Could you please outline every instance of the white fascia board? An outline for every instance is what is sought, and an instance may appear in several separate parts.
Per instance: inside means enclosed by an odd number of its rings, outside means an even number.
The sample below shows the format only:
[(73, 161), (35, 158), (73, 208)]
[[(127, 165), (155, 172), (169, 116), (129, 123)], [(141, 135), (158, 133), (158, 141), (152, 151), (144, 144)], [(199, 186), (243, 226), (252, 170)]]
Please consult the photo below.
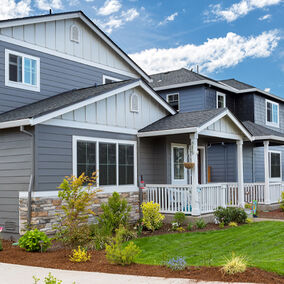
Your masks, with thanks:
[(168, 111), (173, 115), (176, 114), (176, 111), (162, 98), (150, 88), (147, 84), (140, 80), (140, 86), (149, 94), (160, 104)]
[(267, 136), (255, 136), (253, 137), (253, 141), (262, 140), (273, 140), (277, 141), (284, 142), (284, 137), (282, 137), (274, 135), (269, 135)]
[(156, 131), (142, 132), (137, 134), (138, 137), (148, 137), (157, 136), (170, 135), (186, 133), (194, 133), (198, 131), (198, 128), (196, 127), (193, 127), (189, 128), (174, 129), (166, 130), (160, 130)]
[(0, 129), (3, 129), (16, 127), (28, 125), (31, 125), (32, 123), (32, 119), (20, 119), (22, 120), (17, 120), (4, 122), (0, 122)]
[(222, 118), (226, 115), (228, 114), (228, 110), (227, 109), (223, 109), (225, 110), (213, 118), (212, 119), (201, 126), (199, 127), (199, 131), (201, 131), (205, 129)]
[(213, 137), (228, 139), (235, 140), (242, 140), (242, 137), (243, 136), (234, 134), (222, 132), (210, 130), (206, 130), (206, 129), (199, 132), (199, 135), (201, 135)]

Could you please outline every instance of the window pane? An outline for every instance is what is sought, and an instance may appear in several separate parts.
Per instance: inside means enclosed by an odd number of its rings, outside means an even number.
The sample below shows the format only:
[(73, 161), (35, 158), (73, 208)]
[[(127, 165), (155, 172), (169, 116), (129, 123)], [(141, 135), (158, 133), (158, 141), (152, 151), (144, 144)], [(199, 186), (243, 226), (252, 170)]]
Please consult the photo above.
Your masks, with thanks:
[(222, 108), (225, 107), (224, 100), (224, 96), (222, 96), (218, 95), (218, 108)]
[(172, 95), (168, 95), (167, 99), (169, 104), (176, 110), (179, 110), (179, 96), (178, 94), (174, 94)]
[(119, 145), (119, 185), (135, 184), (134, 183), (134, 146), (132, 145)]
[(31, 84), (35, 86), (37, 85), (37, 64), (36, 60), (32, 60), (32, 72), (31, 70), (32, 74), (32, 80)]
[(271, 178), (279, 178), (281, 177), (280, 170), (280, 154), (278, 153), (270, 153), (270, 164), (271, 169), (270, 172)]
[(278, 105), (275, 104), (274, 103), (272, 108), (273, 110), (273, 117), (272, 121), (277, 124), (278, 124)]
[(11, 81), (18, 82), (22, 82), (22, 57), (11, 54), (9, 54), (9, 80)]
[(268, 102), (267, 103), (267, 120), (268, 122), (272, 122), (272, 104)]
[(99, 175), (100, 185), (116, 185), (116, 144), (106, 143), (99, 143)]
[(88, 176), (92, 176), (93, 172), (97, 171), (96, 170), (96, 142), (77, 141), (77, 176), (79, 176), (83, 173)]
[(173, 147), (173, 152), (174, 158), (173, 156), (174, 162), (174, 179), (184, 179), (184, 148)]
[(24, 58), (24, 83), (29, 84), (31, 84), (31, 60), (26, 58)]

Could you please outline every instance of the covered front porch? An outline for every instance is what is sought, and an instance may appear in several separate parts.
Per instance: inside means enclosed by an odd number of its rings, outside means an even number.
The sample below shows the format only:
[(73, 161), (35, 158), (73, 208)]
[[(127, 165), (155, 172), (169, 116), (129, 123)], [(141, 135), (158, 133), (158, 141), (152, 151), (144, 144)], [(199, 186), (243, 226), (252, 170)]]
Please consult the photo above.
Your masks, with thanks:
[[(146, 185), (147, 200), (160, 203), (162, 213), (174, 213), (179, 211), (196, 216), (203, 214), (210, 213), (219, 206), (239, 206), (243, 207), (245, 203), (257, 200), (259, 204), (271, 204), (279, 202), (283, 186), (281, 181), (270, 182), (268, 163), (268, 141), (262, 141), (264, 148), (264, 181), (244, 183), (244, 156), (247, 161), (243, 149), (244, 145), (253, 145), (253, 137), (243, 125), (227, 110), (213, 110), (216, 112), (204, 111), (199, 122), (195, 122), (195, 127), (168, 129), (162, 131), (147, 129), (139, 134), (140, 154), (140, 173), (143, 177)], [(229, 145), (229, 150), (225, 164), (236, 170), (235, 175), (226, 174), (227, 178), (217, 182), (215, 176), (217, 176), (215, 168), (209, 165), (218, 159), (218, 151), (214, 150), (223, 145)], [(193, 116), (191, 112), (181, 117), (182, 122), (188, 121), (192, 124)], [(229, 168), (223, 167), (223, 171), (231, 172)], [(148, 153), (150, 148), (154, 149), (152, 153)], [(148, 168), (151, 161), (153, 168)], [(213, 173), (215, 174), (212, 181)]]

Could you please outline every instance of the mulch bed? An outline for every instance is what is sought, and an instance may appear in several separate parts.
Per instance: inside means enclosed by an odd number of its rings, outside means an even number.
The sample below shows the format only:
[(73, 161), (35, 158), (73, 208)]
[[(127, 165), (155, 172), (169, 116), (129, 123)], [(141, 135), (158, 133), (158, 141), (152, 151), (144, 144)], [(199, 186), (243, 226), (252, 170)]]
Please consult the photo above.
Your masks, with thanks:
[(260, 211), (258, 216), (259, 218), (263, 218), (280, 219), (284, 219), (284, 213), (281, 208), (271, 211), (267, 212), (269, 211)]
[(62, 249), (54, 250), (50, 250), (45, 253), (32, 253), (26, 252), (18, 247), (14, 247), (10, 241), (3, 241), (3, 251), (0, 252), (0, 262), (49, 268), (84, 271), (102, 272), (107, 273), (151, 276), (173, 278), (185, 278), (201, 280), (214, 281), (239, 282), (272, 283), (284, 283), (284, 278), (274, 273), (264, 271), (257, 268), (248, 268), (246, 272), (231, 276), (225, 275), (220, 271), (220, 267), (189, 267), (184, 271), (172, 271), (166, 267), (150, 265), (134, 264), (127, 266), (112, 265), (107, 262), (104, 251), (95, 251), (91, 252), (92, 257), (90, 261), (85, 263), (73, 263), (68, 260), (68, 256), (70, 255), (70, 250)]

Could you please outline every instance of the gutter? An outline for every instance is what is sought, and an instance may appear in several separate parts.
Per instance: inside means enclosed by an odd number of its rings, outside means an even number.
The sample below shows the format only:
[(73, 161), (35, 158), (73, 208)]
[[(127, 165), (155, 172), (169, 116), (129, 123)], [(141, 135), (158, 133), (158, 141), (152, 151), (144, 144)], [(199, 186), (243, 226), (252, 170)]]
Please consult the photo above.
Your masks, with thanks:
[(20, 132), (21, 132), (31, 137), (32, 141), (32, 163), (30, 179), (28, 190), (28, 208), (27, 225), (29, 229), (31, 226), (31, 211), (32, 195), (32, 191), (34, 183), (35, 169), (35, 156), (34, 152), (35, 152), (34, 148), (35, 144), (34, 139), (34, 134), (24, 129), (24, 126), (20, 126)]

